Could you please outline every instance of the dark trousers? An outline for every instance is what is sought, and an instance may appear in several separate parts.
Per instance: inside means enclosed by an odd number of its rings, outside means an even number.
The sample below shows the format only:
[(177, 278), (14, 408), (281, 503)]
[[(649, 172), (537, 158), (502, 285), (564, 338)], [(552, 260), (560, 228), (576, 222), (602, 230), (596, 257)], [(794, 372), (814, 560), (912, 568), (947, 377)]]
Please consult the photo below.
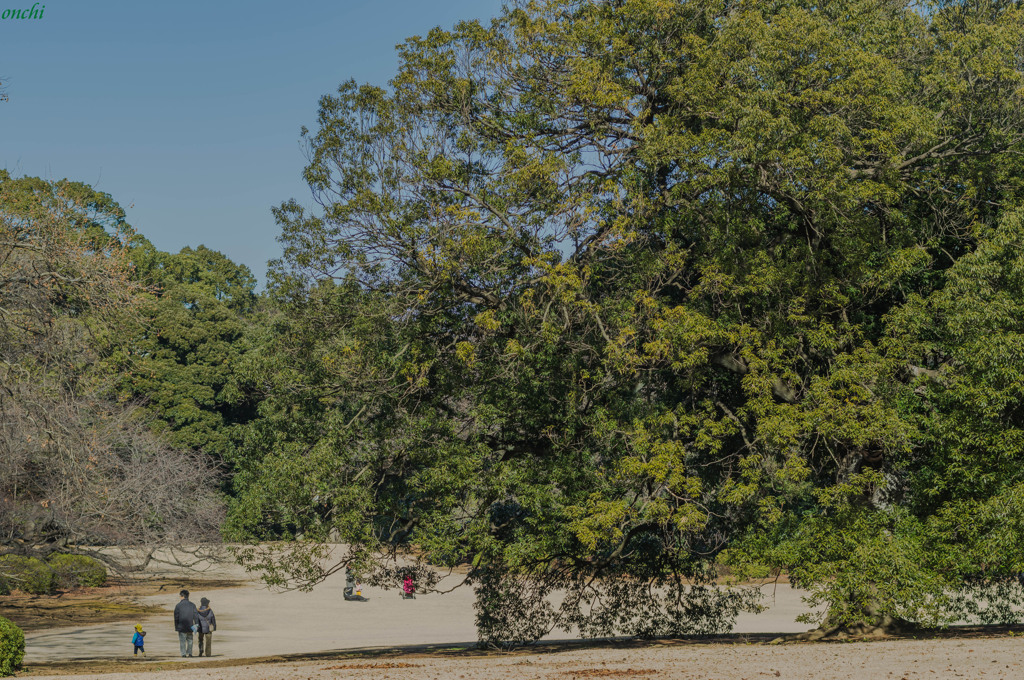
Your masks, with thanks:
[(203, 656), (205, 651), (205, 656), (209, 657), (212, 653), (212, 633), (203, 633), (201, 632), (197, 634), (198, 638), (199, 651), (198, 652), (199, 656)]

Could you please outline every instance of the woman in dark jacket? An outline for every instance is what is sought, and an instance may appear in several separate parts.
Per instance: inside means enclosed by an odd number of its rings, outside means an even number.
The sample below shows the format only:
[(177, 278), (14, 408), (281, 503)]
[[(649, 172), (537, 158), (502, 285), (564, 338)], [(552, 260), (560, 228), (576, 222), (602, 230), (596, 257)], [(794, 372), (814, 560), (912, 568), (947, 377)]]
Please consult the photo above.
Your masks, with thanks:
[(216, 621), (214, 613), (209, 606), (210, 600), (204, 596), (200, 601), (200, 607), (197, 612), (199, 647), (199, 656), (203, 656), (205, 649), (205, 654), (208, 658), (212, 653), (212, 633), (216, 628)]

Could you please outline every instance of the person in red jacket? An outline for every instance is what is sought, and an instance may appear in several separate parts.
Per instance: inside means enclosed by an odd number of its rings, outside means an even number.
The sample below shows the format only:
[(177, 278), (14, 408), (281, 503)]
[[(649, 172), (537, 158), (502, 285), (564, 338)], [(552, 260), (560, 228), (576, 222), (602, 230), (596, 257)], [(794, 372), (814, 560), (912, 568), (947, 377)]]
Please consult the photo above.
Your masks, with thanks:
[(413, 578), (411, 574), (406, 574), (406, 575), (403, 581), (403, 599), (415, 599), (415, 587)]

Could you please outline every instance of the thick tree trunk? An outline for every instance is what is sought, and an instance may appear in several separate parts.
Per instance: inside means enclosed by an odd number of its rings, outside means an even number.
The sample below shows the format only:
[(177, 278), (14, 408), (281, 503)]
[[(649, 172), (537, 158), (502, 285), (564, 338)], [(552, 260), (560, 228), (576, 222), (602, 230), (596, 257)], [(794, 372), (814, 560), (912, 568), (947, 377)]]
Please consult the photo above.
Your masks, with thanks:
[(878, 638), (907, 635), (917, 630), (917, 625), (912, 622), (885, 614), (876, 613), (872, 615), (867, 607), (864, 619), (853, 623), (842, 624), (826, 619), (819, 628), (797, 635), (792, 639), (806, 641)]
[(877, 638), (910, 634), (918, 629), (917, 624), (891, 615), (880, 610), (874, 601), (870, 601), (860, 610), (858, 619), (852, 622), (839, 623), (833, 615), (828, 615), (819, 628), (798, 635), (793, 639), (810, 641), (823, 640), (838, 640), (856, 638)]

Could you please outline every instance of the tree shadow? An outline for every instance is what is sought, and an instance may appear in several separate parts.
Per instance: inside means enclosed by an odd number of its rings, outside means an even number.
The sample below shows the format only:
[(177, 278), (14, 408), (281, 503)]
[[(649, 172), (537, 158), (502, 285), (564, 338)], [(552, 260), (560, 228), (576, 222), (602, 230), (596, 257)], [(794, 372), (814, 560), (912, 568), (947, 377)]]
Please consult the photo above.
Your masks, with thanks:
[[(511, 649), (482, 646), (478, 641), (349, 648), (316, 652), (240, 658), (209, 658), (184, 660), (174, 656), (150, 658), (145, 660), (123, 659), (83, 658), (72, 661), (45, 663), (27, 663), (23, 672), (34, 674), (72, 674), (127, 672), (146, 672), (168, 669), (167, 664), (187, 663), (189, 668), (208, 669), (244, 665), (313, 662), (353, 661), (363, 659), (397, 658), (418, 656), (475, 658), (479, 657), (551, 654), (582, 649), (635, 649), (659, 646), (716, 645), (764, 645), (782, 642), (786, 644), (836, 644), (827, 640), (811, 642), (792, 639), (791, 634), (769, 633), (730, 633), (679, 638), (609, 638), (544, 640)], [(912, 635), (897, 635), (886, 638), (864, 638), (865, 643), (883, 640), (966, 639), (992, 638), (1024, 635), (1024, 625), (976, 626), (963, 625), (940, 629), (919, 629)]]

